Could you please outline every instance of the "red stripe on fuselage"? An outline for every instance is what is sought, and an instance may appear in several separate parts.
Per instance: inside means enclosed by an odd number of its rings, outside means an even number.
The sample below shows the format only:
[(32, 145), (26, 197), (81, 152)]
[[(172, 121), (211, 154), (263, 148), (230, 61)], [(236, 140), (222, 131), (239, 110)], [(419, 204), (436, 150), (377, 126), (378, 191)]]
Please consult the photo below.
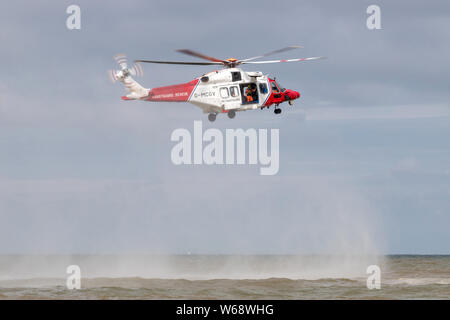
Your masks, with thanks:
[(163, 87), (154, 88), (150, 90), (149, 95), (145, 100), (150, 101), (166, 101), (179, 102), (188, 101), (190, 96), (195, 88), (199, 81), (198, 78), (187, 83), (167, 86)]

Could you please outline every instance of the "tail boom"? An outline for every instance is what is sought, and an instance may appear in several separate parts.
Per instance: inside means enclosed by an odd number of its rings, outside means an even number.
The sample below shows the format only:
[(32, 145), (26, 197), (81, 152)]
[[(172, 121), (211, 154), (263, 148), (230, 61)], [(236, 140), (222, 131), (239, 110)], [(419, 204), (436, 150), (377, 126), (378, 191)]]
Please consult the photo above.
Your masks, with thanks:
[(189, 101), (192, 94), (199, 82), (199, 78), (186, 83), (173, 85), (161, 87), (154, 88), (148, 91), (148, 97), (143, 100), (149, 101), (180, 102), (184, 102)]

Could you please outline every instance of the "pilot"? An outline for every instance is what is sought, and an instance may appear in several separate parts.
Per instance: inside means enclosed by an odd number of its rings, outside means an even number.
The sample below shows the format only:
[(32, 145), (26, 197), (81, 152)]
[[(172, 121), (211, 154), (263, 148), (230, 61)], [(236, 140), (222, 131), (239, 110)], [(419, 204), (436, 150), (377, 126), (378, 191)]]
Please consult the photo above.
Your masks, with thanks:
[(250, 83), (246, 90), (247, 103), (248, 102), (256, 102), (258, 101), (258, 97), (256, 85), (255, 83)]

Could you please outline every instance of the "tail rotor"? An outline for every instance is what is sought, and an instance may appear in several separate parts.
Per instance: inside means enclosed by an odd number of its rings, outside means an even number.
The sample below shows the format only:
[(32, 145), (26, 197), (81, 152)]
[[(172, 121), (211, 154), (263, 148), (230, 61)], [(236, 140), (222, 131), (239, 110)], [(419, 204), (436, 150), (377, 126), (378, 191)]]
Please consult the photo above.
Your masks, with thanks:
[(144, 74), (143, 68), (141, 64), (139, 63), (134, 63), (132, 68), (130, 69), (130, 73), (134, 76), (142, 77)]
[(121, 53), (122, 54), (117, 54), (113, 57), (116, 62), (121, 66), (122, 70), (127, 68), (127, 59), (126, 55)]
[(124, 81), (126, 77), (133, 76), (138, 76), (140, 77), (144, 74), (142, 66), (138, 63), (134, 63), (131, 68), (128, 68), (127, 62), (127, 58), (125, 54), (118, 54), (114, 56), (114, 60), (120, 65), (121, 69), (122, 70), (108, 70), (107, 72), (108, 76), (112, 83), (114, 83), (119, 80)]
[(116, 73), (118, 71), (114, 70), (108, 70), (107, 73), (109, 78), (112, 83), (114, 83), (119, 79)]

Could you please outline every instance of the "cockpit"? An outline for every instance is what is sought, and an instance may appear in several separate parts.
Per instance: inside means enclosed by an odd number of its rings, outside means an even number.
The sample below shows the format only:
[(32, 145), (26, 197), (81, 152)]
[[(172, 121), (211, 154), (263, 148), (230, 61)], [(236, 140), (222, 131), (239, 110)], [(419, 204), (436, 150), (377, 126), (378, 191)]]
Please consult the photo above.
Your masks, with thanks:
[(275, 81), (275, 80), (271, 82), (271, 88), (274, 93), (277, 93), (284, 92), (286, 89), (279, 84)]

